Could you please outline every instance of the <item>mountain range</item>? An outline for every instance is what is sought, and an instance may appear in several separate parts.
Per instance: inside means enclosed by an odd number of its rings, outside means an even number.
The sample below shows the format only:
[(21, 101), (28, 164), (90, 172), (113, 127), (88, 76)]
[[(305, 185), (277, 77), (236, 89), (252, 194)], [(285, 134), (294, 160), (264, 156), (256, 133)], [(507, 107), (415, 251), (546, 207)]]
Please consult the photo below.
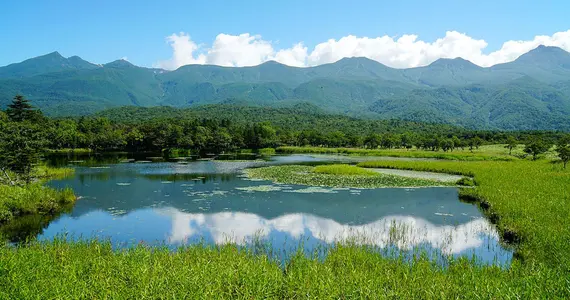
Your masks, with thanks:
[(22, 94), (48, 114), (57, 116), (90, 114), (109, 108), (121, 106), (138, 106), (143, 107), (162, 106), (185, 107), (219, 103), (240, 105), (281, 107), (304, 103), (309, 103), (331, 113), (369, 118), (394, 119), (450, 124), (483, 129), (529, 130), (542, 129), (570, 130), (570, 53), (556, 47), (540, 46), (511, 62), (484, 68), (460, 58), (438, 60), (427, 66), (407, 69), (393, 69), (373, 60), (359, 57), (341, 59), (334, 63), (305, 68), (291, 67), (272, 61), (251, 67), (225, 67), (209, 65), (187, 65), (173, 71), (135, 66), (124, 59), (101, 65), (90, 63), (76, 56), (66, 58), (55, 52), (0, 68), (0, 107), (4, 108), (16, 94)]

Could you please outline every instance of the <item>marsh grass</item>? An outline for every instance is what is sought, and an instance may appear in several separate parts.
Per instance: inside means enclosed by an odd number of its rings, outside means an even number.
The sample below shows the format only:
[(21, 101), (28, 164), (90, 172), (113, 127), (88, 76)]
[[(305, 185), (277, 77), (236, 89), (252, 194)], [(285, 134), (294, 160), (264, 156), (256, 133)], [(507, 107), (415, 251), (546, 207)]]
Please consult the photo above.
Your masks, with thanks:
[(334, 164), (332, 165), (322, 165), (314, 167), (313, 172), (316, 173), (336, 175), (355, 175), (372, 176), (376, 176), (379, 174), (376, 172), (355, 166), (343, 164)]
[(34, 168), (32, 176), (41, 180), (58, 179), (63, 179), (68, 177), (74, 175), (76, 169), (64, 167), (52, 167), (44, 165), (39, 165)]
[[(564, 170), (560, 164), (552, 164), (546, 161), (488, 162), (452, 162), (448, 161), (434, 162), (412, 162), (379, 161), (358, 163), (361, 167), (406, 169), (411, 170), (452, 173), (473, 177), (478, 186), (473, 189), (462, 189), (460, 193), (461, 197), (478, 203), (490, 220), (496, 223), (503, 239), (518, 242), (515, 255), (519, 260), (531, 263), (541, 264), (554, 268), (562, 268), (570, 276), (570, 222), (570, 171)], [(567, 287), (570, 282), (566, 282)]]
[[(61, 211), (67, 206), (75, 202), (76, 198), (72, 190), (68, 188), (60, 190), (56, 190), (42, 185), (42, 182), (54, 178), (64, 178), (74, 174), (74, 169), (68, 168), (53, 168), (42, 165), (34, 168), (33, 175), (38, 182), (26, 184), (15, 179), (16, 184), (12, 185), (7, 183), (3, 184), (0, 183), (0, 225), (20, 216), (39, 214), (55, 214)], [(17, 176), (11, 176), (13, 179)]]
[(25, 215), (36, 214), (49, 214), (56, 213), (76, 200), (76, 197), (71, 189), (55, 190), (37, 183), (24, 186), (14, 186), (0, 185), (0, 224), (7, 222), (16, 217)]
[[(165, 247), (151, 247), (143, 244), (120, 250), (114, 249), (109, 241), (83, 240), (72, 242), (58, 238), (51, 241), (31, 242), (25, 246), (0, 246), (0, 299), (76, 299), (80, 298), (113, 299), (168, 299), (189, 298), (220, 299), (376, 298), (388, 297), (409, 299), (424, 298), (539, 298), (543, 296), (565, 296), (564, 286), (547, 284), (557, 275), (546, 270), (524, 269), (517, 261), (508, 269), (499, 266), (478, 264), (474, 259), (466, 257), (455, 258), (447, 257), (443, 265), (434, 255), (424, 251), (402, 252), (393, 247), (386, 247), (378, 254), (379, 248), (360, 244), (360, 240), (350, 240), (306, 253), (301, 244), (290, 252), (285, 261), (277, 259), (267, 243), (262, 241), (251, 247), (243, 247), (231, 242), (216, 246), (201, 244), (180, 247), (174, 251)], [(394, 244), (399, 242), (401, 228), (394, 228), (392, 236)]]
[(402, 157), (435, 159), (469, 161), (508, 161), (517, 160), (516, 156), (508, 156), (508, 150), (493, 145), (488, 146), (483, 146), (479, 149), (471, 151), (457, 149), (453, 152), (435, 151), (396, 149), (372, 149), (350, 148), (336, 148), (314, 147), (294, 147), (290, 146), (284, 147), (279, 147), (276, 149), (278, 153), (288, 154), (299, 153), (334, 154), (373, 156)]
[[(461, 198), (477, 202), (491, 220), (495, 222), (503, 239), (516, 241), (515, 259), (508, 268), (478, 264), (469, 258), (451, 259), (443, 266), (427, 254), (383, 256), (370, 247), (352, 243), (338, 243), (324, 250), (327, 254), (318, 258), (295, 252), (284, 266), (262, 252), (242, 251), (234, 243), (210, 248), (199, 245), (184, 247), (174, 252), (158, 247), (139, 246), (123, 250), (113, 250), (110, 243), (95, 241), (70, 241), (33, 242), (25, 246), (13, 247), (0, 244), (0, 299), (68, 299), (91, 298), (102, 299), (227, 298), (241, 298), (294, 299), (303, 298), (348, 299), (352, 298), (433, 299), (570, 299), (570, 205), (570, 171), (562, 169), (562, 165), (541, 161), (532, 162), (520, 160), (512, 162), (485, 161), (469, 162), (448, 161), (426, 162), (394, 162), (386, 161), (361, 163), (360, 167), (389, 168), (450, 173), (473, 177), (478, 186), (461, 190)], [(312, 173), (310, 167), (288, 166), (289, 170), (264, 168), (247, 170), (249, 172), (264, 172), (268, 177), (278, 179), (303, 178), (299, 174), (304, 172), (322, 176), (329, 175)], [(396, 241), (400, 233), (396, 230), (391, 235)]]
[[(339, 188), (370, 188), (393, 187), (419, 187), (442, 186), (452, 186), (456, 183), (442, 182), (438, 182), (430, 180), (382, 174), (372, 171), (364, 172), (353, 166), (341, 167), (334, 166), (330, 168), (326, 165), (314, 167), (310, 166), (292, 165), (285, 166), (274, 166), (258, 168), (246, 169), (245, 172), (249, 178), (268, 180), (278, 183), (306, 185), (313, 186), (323, 186)], [(315, 172), (315, 168), (320, 168), (323, 172)], [(358, 175), (353, 174), (358, 171)], [(374, 174), (368, 173), (373, 172)]]

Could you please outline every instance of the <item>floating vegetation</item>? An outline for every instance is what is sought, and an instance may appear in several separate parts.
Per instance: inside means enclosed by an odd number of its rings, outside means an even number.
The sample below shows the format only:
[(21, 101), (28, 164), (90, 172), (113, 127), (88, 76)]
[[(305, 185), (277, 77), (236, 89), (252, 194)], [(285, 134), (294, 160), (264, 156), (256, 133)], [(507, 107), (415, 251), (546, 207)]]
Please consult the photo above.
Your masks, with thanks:
[[(427, 172), (416, 171), (395, 169), (381, 168), (372, 168), (367, 170), (371, 171), (376, 172), (384, 174), (415, 178), (432, 180), (442, 182), (454, 182), (461, 186), (462, 184), (457, 181), (463, 178), (467, 180), (471, 180), (470, 178), (466, 178), (459, 175), (447, 174), (443, 173)], [(361, 163), (357, 166), (363, 166), (372, 165), (372, 163)]]
[(108, 166), (100, 166), (96, 167), (90, 167), (90, 169), (110, 169), (110, 167)]
[(451, 217), (455, 216), (453, 214), (443, 213), (434, 213), (435, 215), (442, 216), (447, 216)]
[(114, 207), (112, 207), (108, 209), (108, 212), (113, 216), (122, 216), (127, 214), (127, 211), (122, 209), (118, 209)]
[(341, 187), (364, 188), (399, 187), (418, 187), (441, 186), (454, 186), (456, 182), (439, 182), (432, 180), (406, 177), (376, 173), (364, 175), (342, 175), (313, 172), (317, 167), (294, 165), (290, 166), (277, 166), (249, 169), (245, 171), (250, 179), (266, 180), (270, 180), (276, 183), (297, 184), (315, 186)]
[(222, 196), (227, 194), (229, 192), (227, 191), (216, 190), (214, 191), (185, 191), (186, 195), (191, 196), (207, 197), (218, 196)]
[(284, 187), (277, 185), (259, 185), (259, 186), (239, 187), (235, 188), (238, 190), (249, 192), (267, 192), (280, 191), (284, 189)]
[(355, 166), (343, 164), (335, 164), (333, 165), (322, 165), (314, 167), (313, 172), (318, 173), (336, 175), (353, 175), (374, 176), (378, 174), (375, 171), (362, 168)]
[(333, 189), (329, 189), (321, 187), (307, 187), (307, 188), (292, 190), (286, 190), (283, 192), (300, 193), (338, 193), (338, 191)]

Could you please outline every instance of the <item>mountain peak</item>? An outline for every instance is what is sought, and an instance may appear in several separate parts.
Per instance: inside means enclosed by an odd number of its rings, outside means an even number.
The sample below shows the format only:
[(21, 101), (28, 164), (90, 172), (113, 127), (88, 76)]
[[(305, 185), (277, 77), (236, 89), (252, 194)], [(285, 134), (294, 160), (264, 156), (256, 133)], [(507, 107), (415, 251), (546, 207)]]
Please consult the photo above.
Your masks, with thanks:
[(46, 57), (61, 58), (65, 58), (57, 51), (53, 51), (53, 52), (46, 54), (42, 56), (37, 57), (35, 58)]
[(540, 45), (532, 50), (522, 55), (514, 61), (518, 63), (532, 64), (543, 65), (547, 64), (552, 65), (565, 65), (570, 66), (570, 53), (558, 47), (550, 46)]
[(481, 68), (470, 61), (462, 58), (461, 57), (457, 57), (455, 58), (440, 58), (428, 65), (428, 67), (433, 66), (440, 66), (450, 68), (450, 67), (469, 68)]
[(260, 66), (287, 66), (283, 64), (274, 60), (270, 60), (265, 62), (264, 62), (259, 65)]
[(72, 70), (88, 69), (92, 69), (96, 67), (95, 65), (83, 60), (76, 56), (68, 58), (63, 57), (59, 52), (55, 51), (50, 53), (28, 59), (19, 63), (16, 63), (0, 68), (0, 78), (15, 78), (30, 77), (43, 74)]
[(366, 57), (344, 57), (337, 61), (337, 63), (375, 63), (380, 64), (380, 63), (374, 60), (370, 59)]
[(104, 63), (104, 67), (117, 68), (129, 68), (134, 67), (136, 66), (124, 59), (119, 59), (112, 62), (105, 64)]

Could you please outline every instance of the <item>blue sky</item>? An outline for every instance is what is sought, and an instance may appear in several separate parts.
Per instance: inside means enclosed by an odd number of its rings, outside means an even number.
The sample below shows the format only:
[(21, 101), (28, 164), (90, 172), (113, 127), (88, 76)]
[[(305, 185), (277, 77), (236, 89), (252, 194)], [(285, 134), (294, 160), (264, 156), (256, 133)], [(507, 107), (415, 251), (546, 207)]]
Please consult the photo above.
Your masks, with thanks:
[[(570, 6), (566, 1), (360, 1), (299, 1), (295, 0), (281, 1), (140, 1), (126, 0), (70, 1), (39, 1), (19, 0), (1, 4), (0, 15), (0, 66), (58, 50), (64, 56), (78, 55), (89, 61), (102, 64), (125, 56), (134, 64), (145, 66), (161, 65), (159, 61), (171, 59), (174, 49), (164, 40), (167, 36), (184, 31), (200, 49), (192, 54), (201, 63), (244, 65), (257, 62), (257, 58), (242, 61), (236, 57), (223, 60), (207, 57), (200, 61), (197, 56), (211, 48), (216, 37), (221, 33), (233, 36), (241, 34), (260, 35), (256, 40), (270, 43), (274, 52), (291, 47), (301, 41), (307, 49), (308, 55), (299, 61), (299, 65), (319, 64), (327, 61), (307, 58), (317, 44), (351, 35), (372, 38), (385, 36), (397, 38), (405, 34), (417, 35), (417, 40), (433, 43), (436, 39), (445, 37), (447, 31), (456, 31), (477, 40), (484, 40), (488, 45), (480, 51), (488, 54), (501, 48), (504, 42), (511, 40), (532, 41), (536, 35), (551, 35), (569, 30), (568, 14)], [(399, 67), (423, 65), (440, 55), (447, 56), (461, 55), (461, 50), (439, 55), (438, 53), (408, 62), (393, 62), (392, 58), (382, 56), (372, 58)], [(481, 57), (481, 65), (496, 63), (497, 59), (487, 61)], [(264, 52), (262, 61), (277, 56)], [(186, 62), (179, 60), (171, 63), (173, 68)], [(354, 49), (343, 55), (359, 55)], [(329, 56), (328, 60), (336, 59), (342, 53)], [(479, 58), (470, 56), (474, 61)]]

